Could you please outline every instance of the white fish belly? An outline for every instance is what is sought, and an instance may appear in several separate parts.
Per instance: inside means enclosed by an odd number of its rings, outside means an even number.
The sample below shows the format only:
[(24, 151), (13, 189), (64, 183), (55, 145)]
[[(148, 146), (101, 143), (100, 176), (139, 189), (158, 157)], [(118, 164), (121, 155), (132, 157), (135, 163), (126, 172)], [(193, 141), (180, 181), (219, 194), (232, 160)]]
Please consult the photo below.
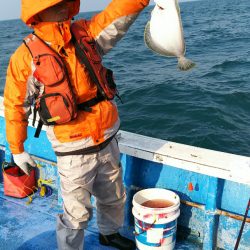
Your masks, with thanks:
[[(174, 56), (179, 57), (185, 55), (185, 45), (184, 41), (182, 25), (177, 0), (156, 0), (156, 5), (152, 12), (151, 16), (150, 25), (150, 31), (151, 39), (154, 44), (154, 47), (158, 47), (161, 52), (166, 56)], [(163, 2), (162, 6), (157, 4), (158, 1), (160, 5)]]

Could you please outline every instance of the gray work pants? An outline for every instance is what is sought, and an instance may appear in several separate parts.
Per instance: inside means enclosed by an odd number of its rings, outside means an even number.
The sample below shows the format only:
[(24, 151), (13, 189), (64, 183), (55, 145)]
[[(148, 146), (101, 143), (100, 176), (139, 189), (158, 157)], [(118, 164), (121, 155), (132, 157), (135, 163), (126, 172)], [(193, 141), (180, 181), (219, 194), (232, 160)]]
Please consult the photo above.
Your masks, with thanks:
[(72, 250), (83, 249), (84, 235), (84, 230), (87, 226), (88, 221), (92, 218), (92, 205), (90, 201), (91, 194), (96, 197), (97, 219), (97, 223), (100, 233), (106, 235), (116, 233), (123, 223), (124, 217), (124, 207), (126, 196), (122, 180), (122, 169), (120, 163), (120, 152), (116, 141), (114, 138), (107, 147), (97, 153), (86, 155), (63, 156), (57, 158), (58, 170), (60, 177), (61, 190), (64, 206), (64, 213), (57, 218), (57, 241), (59, 250)]

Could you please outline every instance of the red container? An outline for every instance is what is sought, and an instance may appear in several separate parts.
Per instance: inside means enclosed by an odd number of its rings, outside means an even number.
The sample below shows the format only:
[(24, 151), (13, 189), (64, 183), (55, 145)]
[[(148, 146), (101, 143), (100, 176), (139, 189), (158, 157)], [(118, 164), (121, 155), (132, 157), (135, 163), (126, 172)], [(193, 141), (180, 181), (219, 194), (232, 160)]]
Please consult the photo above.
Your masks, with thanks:
[(28, 196), (34, 192), (36, 187), (35, 173), (35, 169), (33, 167), (32, 169), (29, 176), (24, 173), (17, 165), (13, 164), (8, 164), (3, 167), (3, 173), (4, 191), (4, 195), (19, 198), (23, 198)]

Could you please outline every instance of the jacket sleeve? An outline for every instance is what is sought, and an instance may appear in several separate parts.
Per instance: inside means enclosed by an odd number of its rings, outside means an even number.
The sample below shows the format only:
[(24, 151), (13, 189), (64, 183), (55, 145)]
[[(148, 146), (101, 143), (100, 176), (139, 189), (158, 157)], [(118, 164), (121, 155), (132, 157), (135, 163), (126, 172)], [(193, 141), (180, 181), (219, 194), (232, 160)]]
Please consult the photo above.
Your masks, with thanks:
[(26, 61), (22, 54), (19, 48), (12, 56), (10, 60), (9, 65), (7, 70), (6, 83), (4, 91), (4, 104), (6, 127), (6, 134), (7, 140), (9, 144), (11, 152), (14, 154), (22, 153), (24, 150), (23, 144), (27, 136), (27, 132), (28, 116), (30, 112), (30, 104), (28, 100), (28, 94), (27, 87), (28, 77), (30, 74), (30, 66), (24, 63)]
[(135, 20), (140, 12), (149, 4), (149, 0), (113, 0), (103, 11), (96, 15), (90, 20), (89, 25), (89, 30), (91, 34), (99, 45), (102, 54), (105, 54), (114, 47), (117, 42), (122, 38), (130, 26)]

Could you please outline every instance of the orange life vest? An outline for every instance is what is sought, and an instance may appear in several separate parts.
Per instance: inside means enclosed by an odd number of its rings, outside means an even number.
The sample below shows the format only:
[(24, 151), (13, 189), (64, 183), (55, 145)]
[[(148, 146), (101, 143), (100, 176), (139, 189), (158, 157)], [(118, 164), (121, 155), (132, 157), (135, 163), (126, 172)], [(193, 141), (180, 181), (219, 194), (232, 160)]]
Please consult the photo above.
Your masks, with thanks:
[(97, 86), (98, 91), (101, 96), (108, 100), (112, 100), (116, 96), (118, 96), (118, 92), (113, 77), (113, 72), (109, 69), (105, 68), (102, 64), (102, 59), (98, 51), (97, 45), (94, 39), (89, 37), (89, 36), (85, 29), (83, 29), (79, 23), (73, 23), (71, 26), (71, 33), (73, 37), (72, 40), (76, 50), (76, 54), (80, 63), (84, 64), (88, 70), (91, 78)]
[(76, 55), (81, 64), (84, 64), (88, 70), (92, 81), (96, 84), (98, 91), (96, 97), (83, 103), (77, 104), (71, 85), (66, 66), (58, 53), (54, 51), (54, 50), (35, 34), (28, 35), (24, 40), (25, 45), (27, 46), (32, 56), (35, 69), (33, 76), (44, 85), (44, 92), (36, 98), (34, 113), (33, 126), (34, 124), (37, 110), (39, 114), (40, 119), (35, 137), (39, 136), (42, 124), (48, 125), (63, 124), (68, 122), (76, 118), (78, 109), (84, 110), (90, 112), (92, 106), (103, 100), (110, 100), (114, 99), (115, 95), (118, 96), (118, 92), (113, 77), (113, 72), (102, 65), (102, 59), (98, 51), (98, 49), (94, 39), (90, 38), (87, 33), (79, 24), (73, 23), (71, 27), (72, 41), (76, 50)]
[(34, 111), (34, 115), (38, 111), (41, 120), (43, 124), (49, 125), (56, 124), (62, 124), (67, 122), (77, 117), (77, 107), (74, 94), (70, 83), (66, 68), (63, 62), (58, 54), (49, 47), (44, 41), (39, 38), (34, 34), (29, 34), (24, 40), (25, 45), (27, 46), (32, 56), (35, 69), (33, 75), (36, 79), (44, 85), (44, 91), (41, 96), (37, 96)]

